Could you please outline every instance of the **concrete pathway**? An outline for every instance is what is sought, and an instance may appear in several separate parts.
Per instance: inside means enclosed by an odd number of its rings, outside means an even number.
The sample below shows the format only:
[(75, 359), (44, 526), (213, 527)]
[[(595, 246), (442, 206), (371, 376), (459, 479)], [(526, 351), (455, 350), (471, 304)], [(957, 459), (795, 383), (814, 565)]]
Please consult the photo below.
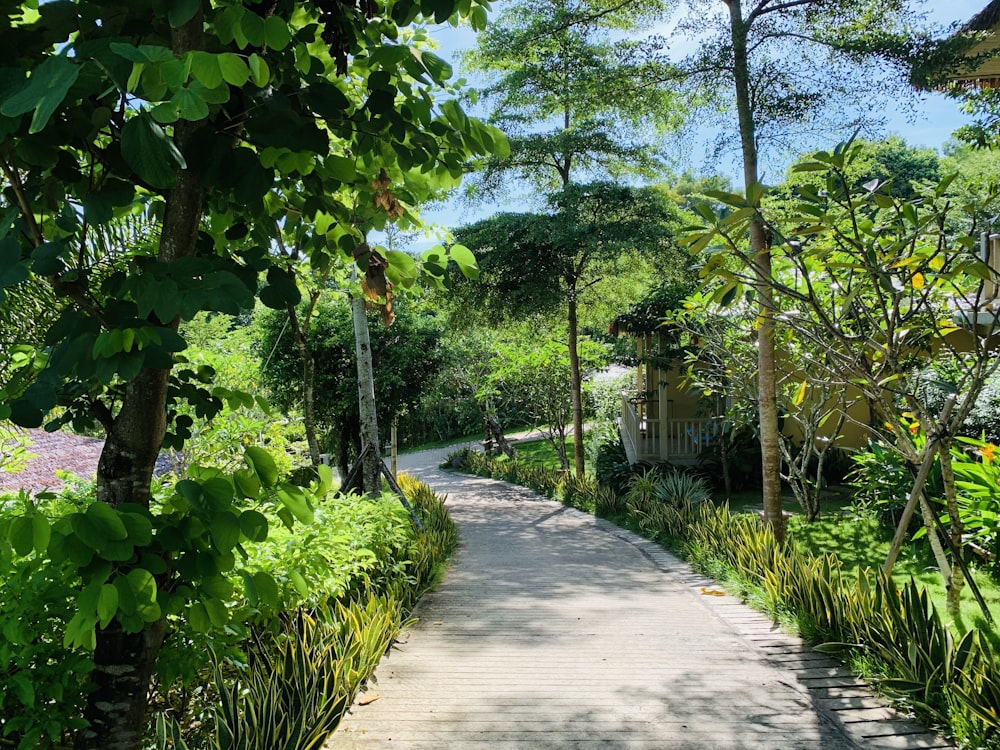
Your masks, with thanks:
[(406, 748), (412, 750), (530, 750), (602, 748), (617, 750), (845, 750), (849, 748), (942, 748), (950, 745), (889, 709), (850, 674), (718, 588), (659, 547), (613, 525), (502, 482), (441, 472), (436, 467), (447, 451), (430, 451), (401, 457), (400, 466), (448, 496), (448, 507), (459, 527), (463, 541), (441, 585), (420, 602), (414, 616), (420, 618), (383, 659), (375, 678), (325, 747), (330, 750)]

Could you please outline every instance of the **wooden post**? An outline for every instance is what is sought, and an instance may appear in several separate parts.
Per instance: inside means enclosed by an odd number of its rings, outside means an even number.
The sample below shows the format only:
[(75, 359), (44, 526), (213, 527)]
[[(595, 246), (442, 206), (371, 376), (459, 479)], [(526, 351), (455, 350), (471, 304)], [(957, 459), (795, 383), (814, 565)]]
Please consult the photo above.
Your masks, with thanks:
[(398, 480), (398, 467), (397, 463), (398, 455), (398, 418), (394, 417), (391, 427), (391, 471), (394, 478)]

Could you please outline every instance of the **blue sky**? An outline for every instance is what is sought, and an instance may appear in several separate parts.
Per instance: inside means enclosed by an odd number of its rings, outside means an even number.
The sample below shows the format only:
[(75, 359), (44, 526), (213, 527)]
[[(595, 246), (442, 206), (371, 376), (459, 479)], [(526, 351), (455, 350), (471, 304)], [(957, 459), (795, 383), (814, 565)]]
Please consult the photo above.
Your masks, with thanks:
[[(899, 134), (911, 145), (940, 149), (949, 139), (954, 131), (968, 121), (960, 111), (958, 103), (939, 94), (925, 94), (902, 101), (887, 113), (888, 122), (885, 134)], [(507, 196), (504, 206), (486, 204), (468, 208), (455, 199), (444, 206), (423, 210), (426, 220), (449, 227), (453, 227), (487, 217), (500, 210), (528, 210), (516, 197)], [(985, 7), (987, 0), (926, 0), (925, 7), (932, 22), (946, 26), (955, 23), (964, 23)], [(461, 74), (457, 57), (459, 51), (474, 46), (475, 37), (471, 30), (440, 27), (432, 32), (441, 47), (438, 53), (453, 62), (457, 76)], [(735, 175), (738, 170), (722, 161), (706, 165), (705, 155), (696, 153), (688, 164), (678, 164), (679, 169), (689, 168), (696, 173), (716, 172)], [(770, 172), (781, 171), (780, 160), (770, 165)], [(765, 174), (764, 179), (772, 179), (777, 175)]]

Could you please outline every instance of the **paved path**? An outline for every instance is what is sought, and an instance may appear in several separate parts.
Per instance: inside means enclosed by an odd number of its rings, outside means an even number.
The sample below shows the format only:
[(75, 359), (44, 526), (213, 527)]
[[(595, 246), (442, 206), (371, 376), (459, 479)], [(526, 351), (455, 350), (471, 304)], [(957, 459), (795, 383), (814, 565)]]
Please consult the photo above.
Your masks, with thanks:
[(773, 626), (768, 619), (722, 593), (669, 553), (627, 531), (499, 481), (438, 472), (442, 450), (401, 457), (400, 466), (448, 495), (448, 507), (459, 527), (463, 541), (442, 584), (420, 602), (415, 614), (420, 619), (382, 661), (376, 679), (325, 747), (329, 750), (480, 750), (531, 750), (603, 748), (614, 750), (845, 750), (849, 748), (938, 748), (950, 745), (886, 708), (844, 670)]

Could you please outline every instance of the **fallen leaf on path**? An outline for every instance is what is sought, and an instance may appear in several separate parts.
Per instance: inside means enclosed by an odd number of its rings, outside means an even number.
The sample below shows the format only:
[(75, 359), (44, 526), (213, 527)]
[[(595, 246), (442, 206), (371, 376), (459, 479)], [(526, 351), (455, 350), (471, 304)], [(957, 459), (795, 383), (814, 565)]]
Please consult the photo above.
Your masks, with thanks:
[(366, 706), (378, 700), (381, 696), (379, 694), (370, 695), (361, 697), (358, 701), (358, 706)]

